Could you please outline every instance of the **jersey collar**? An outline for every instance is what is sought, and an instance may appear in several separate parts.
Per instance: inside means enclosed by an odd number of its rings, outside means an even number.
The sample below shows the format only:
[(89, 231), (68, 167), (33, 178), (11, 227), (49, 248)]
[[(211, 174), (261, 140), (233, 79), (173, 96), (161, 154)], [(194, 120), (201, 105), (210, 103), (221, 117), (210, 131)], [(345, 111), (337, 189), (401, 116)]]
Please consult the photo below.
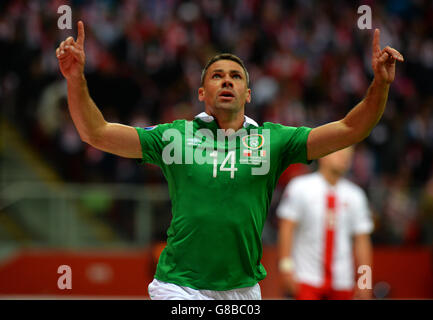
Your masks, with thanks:
[[(201, 113), (195, 116), (195, 118), (198, 118), (203, 121), (208, 123), (213, 121), (214, 119), (214, 117), (210, 115), (209, 115), (205, 112), (201, 112)], [(252, 125), (256, 127), (260, 127), (259, 126), (257, 123), (257, 122), (245, 115), (244, 116), (244, 120), (243, 127), (246, 128), (250, 125)]]

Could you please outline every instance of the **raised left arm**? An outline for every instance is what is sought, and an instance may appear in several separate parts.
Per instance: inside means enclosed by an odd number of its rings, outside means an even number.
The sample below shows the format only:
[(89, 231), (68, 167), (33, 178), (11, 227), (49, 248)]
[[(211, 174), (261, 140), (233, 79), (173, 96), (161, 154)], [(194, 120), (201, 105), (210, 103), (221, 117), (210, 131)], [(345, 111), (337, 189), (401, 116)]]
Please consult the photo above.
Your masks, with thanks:
[(331, 153), (357, 143), (366, 138), (380, 119), (384, 111), (388, 95), (390, 85), (395, 77), (395, 67), (396, 61), (404, 61), (403, 56), (396, 50), (388, 46), (381, 50), (380, 47), (380, 33), (378, 28), (374, 33), (372, 51), (372, 67), (374, 71), (374, 79), (371, 84), (364, 99), (353, 108), (343, 119), (315, 128), (310, 132), (307, 143), (307, 154), (309, 160), (317, 159)]

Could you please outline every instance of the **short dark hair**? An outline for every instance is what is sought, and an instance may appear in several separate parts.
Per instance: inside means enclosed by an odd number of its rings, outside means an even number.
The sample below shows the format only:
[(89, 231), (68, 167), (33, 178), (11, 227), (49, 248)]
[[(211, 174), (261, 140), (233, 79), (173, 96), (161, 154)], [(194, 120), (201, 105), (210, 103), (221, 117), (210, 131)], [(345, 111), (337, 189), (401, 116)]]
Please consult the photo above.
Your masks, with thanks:
[(233, 54), (229, 53), (222, 53), (216, 55), (209, 60), (206, 65), (202, 71), (201, 78), (201, 86), (203, 86), (204, 82), (205, 75), (209, 67), (215, 62), (221, 60), (230, 60), (235, 62), (239, 64), (243, 69), (245, 73), (246, 77), (247, 86), (249, 87), (249, 75), (247, 70), (243, 62), (240, 58)]

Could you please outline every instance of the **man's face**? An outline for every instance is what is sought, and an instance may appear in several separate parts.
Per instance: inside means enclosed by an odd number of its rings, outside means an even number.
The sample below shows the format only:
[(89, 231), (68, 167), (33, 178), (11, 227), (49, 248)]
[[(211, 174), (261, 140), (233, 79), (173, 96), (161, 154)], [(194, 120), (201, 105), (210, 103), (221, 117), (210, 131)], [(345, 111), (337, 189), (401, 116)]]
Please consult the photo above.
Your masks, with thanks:
[(199, 88), (199, 100), (205, 102), (206, 107), (212, 110), (220, 109), (233, 111), (235, 112), (243, 109), (246, 102), (251, 102), (251, 91), (247, 86), (246, 76), (242, 67), (234, 61), (228, 60), (219, 60), (210, 65), (205, 75), (203, 86)]

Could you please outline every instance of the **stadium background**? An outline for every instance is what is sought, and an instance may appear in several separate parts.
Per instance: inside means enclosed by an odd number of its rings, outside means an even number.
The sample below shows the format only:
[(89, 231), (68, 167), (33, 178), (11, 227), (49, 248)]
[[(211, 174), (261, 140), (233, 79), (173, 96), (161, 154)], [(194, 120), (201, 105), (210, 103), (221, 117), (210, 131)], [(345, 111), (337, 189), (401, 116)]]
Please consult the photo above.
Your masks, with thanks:
[[(217, 0), (191, 1), (162, 0), (154, 1), (47, 1), (0, 1), (0, 151), (1, 155), (0, 204), (0, 297), (147, 297), (147, 285), (151, 279), (170, 219), (170, 205), (165, 182), (159, 168), (150, 165), (140, 166), (134, 161), (105, 154), (81, 142), (67, 111), (66, 84), (59, 71), (54, 49), (68, 36), (76, 36), (76, 21), (83, 19), (86, 30), (86, 74), (91, 95), (107, 120), (143, 127), (182, 118), (190, 119), (204, 109), (197, 99), (201, 70), (208, 58), (218, 52), (233, 52), (244, 60), (250, 73), (252, 85), (252, 103), (246, 106), (246, 114), (258, 122), (271, 121), (293, 126), (305, 125), (313, 127), (341, 118), (362, 99), (372, 78), (370, 59), (372, 31), (357, 29), (357, 7), (365, 3), (372, 8), (373, 26), (381, 28), (381, 46), (390, 45), (404, 54), (405, 62), (398, 65), (396, 78), (391, 87), (386, 111), (381, 121), (366, 140), (358, 145), (349, 177), (367, 192), (373, 213), (375, 228), (372, 238), (374, 246), (373, 284), (376, 298), (433, 298), (433, 2), (420, 0), (368, 1), (347, 3), (342, 1), (221, 1)], [(277, 220), (274, 212), (284, 186), (292, 177), (316, 169), (312, 166), (292, 165), (283, 175), (276, 190), (263, 236), (265, 250), (263, 261), (269, 276), (261, 283), (265, 300), (284, 298), (277, 269), (276, 240)], [(59, 30), (57, 8), (65, 3), (72, 7), (73, 30)], [(60, 290), (57, 286), (59, 265), (69, 265), (72, 269), (72, 290)]]

